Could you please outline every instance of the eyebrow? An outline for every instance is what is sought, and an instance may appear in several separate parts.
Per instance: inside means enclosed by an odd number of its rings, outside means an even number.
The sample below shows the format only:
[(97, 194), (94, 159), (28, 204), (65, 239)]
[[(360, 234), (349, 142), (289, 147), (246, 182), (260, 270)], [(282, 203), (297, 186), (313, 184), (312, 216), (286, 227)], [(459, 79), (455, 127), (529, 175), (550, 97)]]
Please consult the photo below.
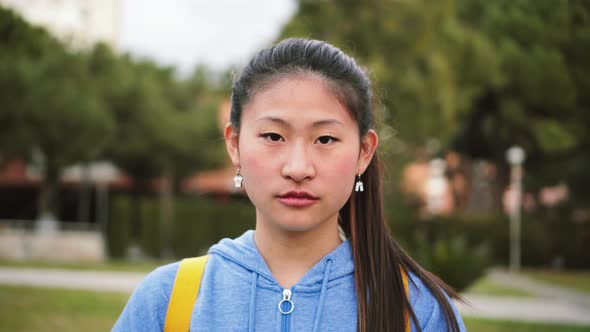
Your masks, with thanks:
[[(291, 127), (291, 124), (289, 123), (285, 120), (279, 117), (271, 116), (266, 116), (259, 118), (255, 121), (268, 121), (280, 124), (287, 127)], [(325, 120), (320, 120), (313, 123), (311, 127), (319, 127), (334, 124), (342, 126), (344, 125), (339, 121), (335, 119), (323, 119)]]

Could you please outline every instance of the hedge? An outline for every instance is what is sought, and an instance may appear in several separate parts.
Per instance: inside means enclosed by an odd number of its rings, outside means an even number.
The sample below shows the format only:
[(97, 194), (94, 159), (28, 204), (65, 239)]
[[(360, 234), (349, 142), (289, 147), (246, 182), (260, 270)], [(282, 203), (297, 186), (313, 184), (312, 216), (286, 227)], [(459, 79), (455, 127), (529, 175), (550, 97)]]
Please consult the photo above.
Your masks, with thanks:
[[(222, 200), (198, 196), (175, 197), (174, 203), (175, 217), (169, 225), (164, 225), (160, 217), (158, 197), (152, 195), (140, 198), (140, 215), (139, 242), (144, 254), (149, 257), (158, 258), (163, 256), (165, 247), (171, 249), (172, 255), (177, 258), (195, 256), (205, 253), (209, 247), (225, 237), (234, 238), (240, 235), (247, 230), (254, 228), (255, 220), (255, 214), (254, 209), (249, 202), (243, 199), (233, 200)], [(131, 222), (135, 205), (132, 198), (126, 195), (118, 195), (112, 198), (110, 218), (106, 228), (106, 240), (110, 258), (125, 258), (131, 241)]]
[[(215, 199), (201, 196), (177, 196), (174, 201), (175, 217), (169, 225), (161, 223), (158, 196), (144, 196), (138, 205), (133, 204), (132, 197), (120, 194), (112, 197), (110, 220), (106, 228), (107, 245), (111, 258), (125, 258), (131, 237), (131, 220), (135, 206), (139, 206), (140, 212), (139, 243), (147, 256), (158, 258), (166, 254), (166, 247), (175, 258), (202, 255), (211, 246), (224, 237), (234, 238), (255, 226), (255, 210), (246, 198)], [(396, 201), (390, 199), (385, 201), (385, 213), (395, 238), (410, 255), (422, 265), (440, 276), (450, 284), (460, 290), (467, 286), (485, 272), (486, 268), (492, 265), (507, 266), (509, 254), (509, 219), (504, 215), (461, 215), (425, 220), (418, 219), (415, 207), (402, 200)], [(584, 245), (590, 242), (590, 223), (576, 223), (554, 210), (554, 213), (540, 213), (536, 215), (524, 215), (522, 223), (522, 264), (527, 267), (552, 266), (571, 268), (590, 268), (590, 252)]]

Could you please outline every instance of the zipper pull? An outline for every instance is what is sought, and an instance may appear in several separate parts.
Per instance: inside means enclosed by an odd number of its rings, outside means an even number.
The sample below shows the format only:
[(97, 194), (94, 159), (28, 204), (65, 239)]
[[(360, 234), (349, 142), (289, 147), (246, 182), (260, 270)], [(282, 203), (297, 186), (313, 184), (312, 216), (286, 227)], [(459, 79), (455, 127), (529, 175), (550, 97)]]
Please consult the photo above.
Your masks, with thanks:
[[(279, 302), (278, 307), (279, 311), (284, 315), (288, 315), (289, 314), (293, 311), (295, 306), (292, 300), (291, 301), (292, 291), (289, 289), (284, 289), (283, 292), (283, 299)], [(287, 310), (283, 310), (282, 306), (285, 301), (288, 305), (290, 305)]]

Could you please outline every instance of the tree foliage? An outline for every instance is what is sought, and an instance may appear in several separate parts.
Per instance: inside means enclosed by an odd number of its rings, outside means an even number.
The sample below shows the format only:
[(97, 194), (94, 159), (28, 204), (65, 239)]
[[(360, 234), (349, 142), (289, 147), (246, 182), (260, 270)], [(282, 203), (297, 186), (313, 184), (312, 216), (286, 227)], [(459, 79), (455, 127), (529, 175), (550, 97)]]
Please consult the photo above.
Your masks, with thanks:
[(281, 37), (300, 36), (324, 39), (349, 52), (366, 65), (376, 84), (376, 93), (383, 105), (385, 123), (394, 127), (398, 131), (400, 139), (411, 147), (420, 147), (430, 138), (437, 138), (445, 149), (454, 149), (474, 158), (486, 158), (505, 165), (505, 150), (512, 145), (518, 144), (524, 147), (528, 155), (526, 167), (539, 186), (565, 179), (578, 191), (577, 197), (590, 199), (590, 191), (577, 185), (583, 177), (586, 184), (590, 180), (582, 168), (589, 163), (590, 91), (590, 4), (586, 1), (522, 0), (518, 1), (446, 0), (433, 2), (424, 0), (411, 1), (371, 0), (362, 2), (342, 1), (300, 1), (298, 12), (283, 30)]
[[(213, 138), (219, 136), (216, 125), (210, 130), (211, 123), (216, 124), (219, 93), (205, 70), (201, 69), (188, 79), (180, 81), (172, 68), (162, 67), (150, 61), (134, 59), (125, 54), (117, 54), (105, 44), (98, 44), (91, 49), (75, 50), (63, 44), (43, 29), (32, 26), (10, 10), (0, 8), (0, 131), (0, 151), (3, 155), (14, 154), (27, 157), (33, 149), (39, 150), (44, 158), (46, 188), (49, 196), (56, 192), (56, 186), (62, 169), (75, 163), (103, 159), (111, 160), (129, 175), (140, 182), (160, 176), (165, 173), (180, 177), (205, 167), (219, 164), (219, 154), (211, 149), (220, 146)], [(45, 209), (53, 210), (50, 203)]]
[(1, 17), (3, 45), (2, 56), (2, 91), (0, 104), (4, 106), (2, 112), (3, 142), (2, 147), (8, 150), (24, 152), (36, 148), (44, 155), (45, 184), (41, 194), (41, 212), (54, 211), (54, 194), (61, 169), (78, 161), (96, 158), (110, 133), (113, 123), (102, 102), (88, 71), (84, 57), (73, 52), (69, 52), (43, 30), (31, 27), (11, 12), (2, 10)]

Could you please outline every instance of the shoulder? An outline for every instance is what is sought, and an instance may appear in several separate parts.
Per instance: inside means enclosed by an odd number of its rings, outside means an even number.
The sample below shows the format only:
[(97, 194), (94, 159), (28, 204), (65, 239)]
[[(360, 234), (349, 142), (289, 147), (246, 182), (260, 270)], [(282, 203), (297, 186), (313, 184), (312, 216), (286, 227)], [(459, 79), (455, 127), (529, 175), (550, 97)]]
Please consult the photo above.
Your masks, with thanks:
[(147, 274), (133, 292), (132, 297), (149, 297), (153, 299), (158, 303), (163, 303), (167, 304), (170, 298), (178, 272), (182, 262), (192, 260), (193, 262), (198, 258), (206, 258), (206, 267), (205, 272), (209, 272), (217, 268), (218, 262), (225, 260), (217, 254), (209, 254), (208, 255), (196, 257), (189, 257), (182, 260), (165, 265), (159, 267)]
[(149, 273), (136, 288), (127, 303), (115, 325), (112, 331), (161, 331), (163, 327), (169, 299), (178, 269), (180, 262), (177, 262), (162, 266)]
[[(447, 325), (443, 313), (442, 306), (430, 290), (419, 277), (411, 273), (410, 272), (408, 286), (410, 303), (418, 321), (421, 327), (423, 332), (432, 331), (446, 331)], [(446, 299), (451, 306), (460, 327), (461, 331), (465, 331), (464, 325), (456, 307), (451, 299), (446, 295)]]
[(132, 295), (139, 296), (148, 296), (155, 299), (159, 302), (164, 302), (167, 304), (174, 282), (180, 262), (176, 262), (159, 267), (148, 274), (138, 286)]

